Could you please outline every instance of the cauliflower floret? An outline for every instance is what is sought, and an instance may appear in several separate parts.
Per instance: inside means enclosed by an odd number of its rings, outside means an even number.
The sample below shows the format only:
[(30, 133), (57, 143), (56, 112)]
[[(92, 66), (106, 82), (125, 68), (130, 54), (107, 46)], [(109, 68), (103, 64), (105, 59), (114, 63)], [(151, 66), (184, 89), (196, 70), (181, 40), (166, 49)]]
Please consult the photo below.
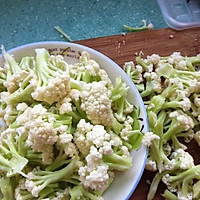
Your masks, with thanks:
[(149, 59), (151, 63), (155, 66), (159, 63), (160, 59), (160, 56), (157, 54), (152, 54), (151, 56), (147, 56), (147, 59)]
[(129, 131), (133, 130), (132, 129), (133, 119), (131, 116), (127, 116), (126, 120), (124, 122), (124, 128), (121, 130), (120, 134), (121, 138), (127, 141), (128, 139), (127, 135)]
[(40, 151), (40, 146), (43, 144), (54, 145), (58, 138), (57, 133), (51, 123), (45, 122), (40, 118), (40, 117), (32, 121), (27, 122), (24, 127), (25, 127), (26, 130), (28, 130), (28, 137), (26, 142), (28, 146), (32, 146), (33, 149), (36, 150)]
[(80, 179), (82, 184), (86, 187), (90, 187), (91, 189), (103, 191), (106, 189), (109, 182), (108, 167), (106, 164), (102, 164), (96, 167), (96, 168), (92, 170), (87, 168), (87, 166), (83, 167), (82, 166), (79, 170)]
[(11, 76), (9, 80), (4, 82), (4, 85), (7, 89), (9, 93), (13, 93), (14, 91), (18, 89), (20, 83), (28, 76), (29, 72), (25, 71), (26, 70), (22, 70), (17, 74), (15, 74)]
[(27, 179), (26, 179), (24, 184), (26, 189), (35, 197), (38, 197), (39, 193), (43, 188), (43, 185), (40, 185), (36, 186), (32, 180), (32, 179), (34, 176), (34, 172), (37, 170), (39, 170), (39, 168), (33, 168), (35, 169), (27, 174)]
[(112, 83), (108, 77), (108, 75), (105, 70), (99, 68), (101, 67), (99, 65), (95, 60), (91, 59), (90, 58), (90, 57), (88, 53), (89, 52), (83, 51), (80, 57), (81, 66), (81, 68), (79, 63), (76, 67), (76, 71), (80, 72), (83, 71), (87, 70), (90, 74), (92, 76), (99, 76), (102, 82), (104, 82), (105, 86), (106, 84), (108, 88), (112, 87)]
[(72, 110), (71, 98), (67, 96), (65, 97), (55, 105), (58, 107), (59, 111), (59, 112), (61, 115), (67, 113), (71, 112)]
[(60, 146), (59, 148), (57, 145), (58, 149), (63, 148), (64, 151), (66, 155), (69, 155), (67, 156), (72, 157), (76, 155), (77, 153), (77, 149), (76, 145), (72, 142), (68, 142), (70, 143), (65, 143), (65, 144)]
[(106, 131), (102, 125), (96, 125), (94, 126), (89, 123), (89, 121), (87, 124), (83, 118), (77, 125), (77, 130), (74, 134), (74, 141), (82, 154), (86, 156), (88, 154), (89, 150), (92, 145), (96, 145), (94, 146), (99, 149), (99, 153), (100, 152), (103, 154), (111, 155), (113, 151), (112, 148), (112, 144), (113, 146), (114, 142), (115, 141), (111, 140), (111, 135), (108, 133)]
[(28, 105), (27, 104), (23, 102), (24, 103), (19, 103), (16, 107), (17, 111), (25, 111), (28, 107)]
[(157, 167), (156, 162), (150, 159), (147, 159), (145, 167), (145, 169), (149, 171), (156, 172), (157, 171)]
[(177, 191), (178, 196), (177, 200), (193, 200), (193, 195), (190, 191), (189, 195), (188, 193), (186, 198), (184, 195), (183, 197), (180, 190), (178, 193)]
[(33, 99), (37, 100), (38, 101), (44, 101), (50, 104), (51, 104), (58, 101), (68, 94), (70, 91), (70, 77), (68, 74), (62, 75), (61, 75), (58, 73), (56, 78), (50, 79), (48, 85), (46, 86), (39, 87), (39, 85), (36, 89), (32, 94)]
[(89, 70), (89, 71), (92, 76), (96, 76), (97, 75), (100, 68), (99, 64), (94, 60), (91, 60), (91, 59), (86, 63), (85, 68)]
[(75, 89), (71, 89), (70, 94), (71, 99), (75, 99), (73, 100), (78, 101), (81, 93), (80, 91)]
[(91, 148), (92, 142), (88, 140), (87, 141), (86, 134), (86, 133), (92, 129), (93, 125), (89, 124), (91, 123), (86, 123), (84, 119), (82, 119), (77, 125), (77, 130), (74, 134), (74, 141), (77, 147), (81, 153), (82, 155), (86, 156), (89, 152), (90, 146)]
[(85, 121), (85, 119), (81, 119), (77, 125), (77, 128), (78, 132), (85, 134), (90, 131), (92, 130), (93, 126), (93, 125), (88, 122)]
[(158, 73), (152, 72), (145, 72), (144, 74), (144, 78), (148, 78), (147, 77), (151, 79), (152, 86), (154, 91), (158, 92), (156, 93), (161, 93), (162, 91), (161, 79), (159, 75), (156, 74)]
[(162, 179), (163, 182), (171, 192), (177, 192), (177, 188), (175, 188), (175, 186), (170, 184), (169, 179), (170, 175), (168, 174), (167, 174), (163, 176)]
[[(187, 92), (185, 90), (184, 91), (182, 86), (182, 89), (179, 90), (180, 89), (176, 90), (176, 93), (178, 98), (183, 99), (186, 98)], [(183, 86), (183, 85), (182, 85)]]
[(173, 64), (176, 65), (184, 58), (182, 57), (180, 52), (173, 52), (170, 57), (173, 59)]
[(122, 140), (116, 135), (111, 132), (110, 134), (111, 136), (112, 145), (116, 147), (121, 146), (122, 146)]
[(31, 146), (35, 151), (42, 152), (43, 160), (45, 163), (50, 164), (52, 160), (53, 154), (53, 146), (56, 142), (58, 139), (57, 131), (53, 128), (53, 123), (45, 121), (43, 120), (49, 117), (48, 116), (47, 109), (45, 108), (40, 104), (39, 104), (37, 105), (36, 105), (32, 108), (28, 107), (22, 114), (18, 116), (16, 120), (17, 124), (22, 126), (26, 130), (21, 130), (24, 131), (28, 132), (28, 136), (26, 142), (27, 146)]
[(86, 134), (86, 137), (88, 141), (90, 141), (98, 148), (102, 146), (104, 141), (109, 141), (110, 139), (110, 134), (105, 131), (104, 126), (100, 125), (95, 125), (91, 131)]
[(57, 66), (58, 68), (63, 70), (64, 71), (68, 71), (68, 63), (66, 63), (63, 56), (61, 55), (55, 55), (57, 56), (53, 55), (50, 55), (49, 60), (48, 59), (49, 64), (53, 66)]
[(71, 134), (63, 133), (65, 134), (62, 134), (58, 136), (58, 140), (60, 141), (60, 144), (67, 144), (72, 141), (73, 137)]
[(174, 155), (173, 155), (175, 158), (176, 159), (176, 156), (180, 162), (180, 168), (184, 170), (188, 169), (194, 166), (194, 160), (192, 156), (187, 152), (182, 149), (178, 149), (177, 151), (172, 154), (176, 154)]
[(190, 86), (186, 88), (186, 89), (187, 96), (191, 96), (189, 95), (193, 93), (199, 92), (200, 86), (200, 82), (196, 79), (192, 79), (194, 80), (190, 81)]
[(175, 65), (175, 69), (182, 70), (186, 70), (187, 71), (188, 70), (187, 65), (185, 60), (181, 60)]
[(185, 97), (184, 99), (183, 97), (182, 107), (183, 105), (183, 110), (186, 111), (190, 110), (191, 106), (191, 103), (189, 98)]
[(109, 176), (108, 171), (109, 167), (105, 164), (102, 162), (101, 157), (102, 159), (102, 154), (93, 146), (91, 146), (90, 151), (90, 152), (86, 158), (87, 164), (87, 165), (80, 167), (78, 172), (80, 176), (80, 180), (82, 184), (86, 187), (90, 187), (91, 189), (104, 191), (106, 189), (109, 182)]
[(101, 160), (103, 155), (96, 147), (92, 145), (90, 148), (90, 152), (89, 153), (86, 157), (85, 159), (87, 162), (87, 166), (92, 169), (93, 168), (95, 168), (96, 164)]
[(150, 147), (152, 143), (153, 140), (159, 140), (160, 138), (160, 137), (152, 132), (149, 132), (145, 133), (142, 139), (142, 144), (145, 146)]
[(24, 113), (18, 116), (16, 120), (17, 124), (20, 125), (25, 125), (26, 122), (36, 119), (39, 117), (43, 118), (47, 117), (47, 109), (45, 108), (40, 104), (39, 104), (37, 105), (36, 105), (32, 108), (28, 107), (24, 112)]
[(174, 159), (169, 160), (167, 163), (162, 163), (162, 168), (161, 166), (162, 171), (169, 170), (175, 169), (174, 168), (176, 165), (176, 160)]
[(126, 146), (122, 146), (121, 149), (123, 153), (122, 157), (123, 156), (126, 157), (130, 157), (130, 153), (127, 147)]
[(11, 116), (14, 114), (15, 116), (16, 112), (13, 106), (14, 105), (7, 105), (5, 109), (1, 112), (1, 117), (2, 115), (4, 122), (5, 120), (6, 125), (10, 125), (9, 124), (13, 122), (10, 120), (12, 120)]
[(138, 65), (136, 65), (132, 62), (134, 61), (128, 61), (130, 62), (125, 62), (124, 67), (123, 65), (123, 69), (127, 72), (128, 72), (128, 74), (133, 81), (134, 83), (138, 84), (142, 82), (143, 80), (142, 74), (143, 70), (142, 66)]
[(101, 152), (103, 154), (107, 155), (111, 155), (113, 153), (112, 144), (114, 144), (110, 141), (111, 142), (105, 141), (104, 140), (102, 147), (99, 148), (99, 152)]
[[(56, 128), (54, 129), (62, 135), (65, 135), (67, 132), (68, 126), (66, 125), (62, 125)], [(53, 118), (52, 121), (56, 119), (52, 117)], [(50, 119), (49, 122), (51, 121)]]
[(105, 70), (101, 69), (100, 69), (98, 73), (98, 75), (99, 75), (101, 80), (104, 84), (105, 85), (106, 85), (109, 90), (112, 90), (113, 86), (112, 82), (111, 81), (108, 76), (107, 72)]
[(176, 118), (178, 125), (180, 124), (184, 125), (185, 129), (185, 131), (188, 131), (189, 129), (194, 127), (194, 123), (191, 117), (190, 117), (182, 111), (181, 110), (178, 110), (171, 112), (169, 115), (170, 118)]
[(112, 101), (109, 98), (111, 94), (112, 93), (108, 93), (108, 90), (103, 83), (103, 82), (99, 81), (101, 82), (94, 82), (87, 84), (81, 94), (81, 107), (86, 113), (89, 120), (94, 124), (101, 124), (105, 126), (111, 126), (113, 121), (113, 116), (111, 106)]

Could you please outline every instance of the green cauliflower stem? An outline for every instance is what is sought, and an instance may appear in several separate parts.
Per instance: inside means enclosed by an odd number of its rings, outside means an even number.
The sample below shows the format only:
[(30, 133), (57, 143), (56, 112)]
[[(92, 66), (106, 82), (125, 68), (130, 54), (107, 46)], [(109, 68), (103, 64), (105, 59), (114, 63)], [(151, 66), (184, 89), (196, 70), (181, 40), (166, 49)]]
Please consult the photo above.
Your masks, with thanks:
[[(1, 150), (0, 158), (0, 162), (1, 164), (0, 169), (5, 172), (6, 172), (8, 178), (16, 175), (19, 174), (24, 175), (24, 174), (23, 170), (28, 163), (28, 160), (22, 156), (23, 154), (24, 156), (25, 152), (22, 152), (20, 148), (20, 146), (18, 146), (19, 142), (21, 139), (14, 130), (10, 129), (11, 130), (8, 129), (1, 133), (1, 137), (0, 152)], [(18, 154), (21, 153), (22, 155)]]
[(2, 68), (0, 68), (0, 92), (6, 91), (6, 86), (5, 88), (4, 83), (6, 80), (6, 74), (4, 69)]
[(144, 24), (140, 27), (132, 27), (125, 25), (123, 25), (123, 27), (132, 32), (142, 31), (147, 30), (152, 30), (154, 27), (152, 23), (151, 23), (147, 25), (147, 24), (146, 20), (142, 20), (142, 24)]
[(1, 188), (0, 190), (3, 195), (3, 200), (12, 200), (16, 199), (14, 197), (14, 185), (13, 183), (14, 181), (12, 177), (7, 177), (6, 175), (2, 176), (1, 174), (0, 183), (0, 188)]
[(197, 179), (198, 181), (200, 177), (200, 166), (198, 165), (194, 166), (189, 169), (178, 173), (174, 175), (173, 174), (171, 175), (167, 174), (162, 178), (163, 180), (167, 185), (169, 190), (172, 190), (177, 189), (178, 191), (178, 197), (181, 198), (189, 198), (193, 197), (194, 191), (196, 195), (195, 187), (192, 187), (193, 181), (193, 180)]
[(70, 200), (85, 199), (85, 198), (95, 200), (102, 200), (104, 199), (100, 196), (98, 196), (89, 192), (85, 189), (84, 189), (82, 185), (79, 185), (71, 189), (70, 190), (69, 192), (71, 197)]
[(28, 191), (32, 193), (33, 196), (37, 197), (41, 190), (48, 186), (49, 184), (58, 182), (60, 180), (64, 177), (70, 176), (73, 172), (73, 170), (76, 166), (77, 160), (78, 160), (78, 156), (75, 156), (69, 164), (63, 168), (60, 169), (56, 171), (45, 171), (38, 169), (36, 169), (32, 172), (28, 173), (25, 183), (25, 186)]
[(118, 155), (115, 153), (111, 154), (113, 155), (103, 155), (103, 159), (104, 163), (108, 165), (110, 167), (108, 168), (112, 170), (127, 171), (132, 165), (132, 157), (126, 157)]

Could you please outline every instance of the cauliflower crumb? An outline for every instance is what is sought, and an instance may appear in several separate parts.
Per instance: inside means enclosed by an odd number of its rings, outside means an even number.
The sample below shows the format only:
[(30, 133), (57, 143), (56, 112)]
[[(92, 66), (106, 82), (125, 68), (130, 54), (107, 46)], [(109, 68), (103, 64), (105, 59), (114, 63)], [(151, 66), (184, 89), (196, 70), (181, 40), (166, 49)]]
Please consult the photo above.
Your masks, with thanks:
[(154, 25), (151, 23), (149, 23), (147, 27), (148, 27), (148, 30), (153, 30), (154, 29)]

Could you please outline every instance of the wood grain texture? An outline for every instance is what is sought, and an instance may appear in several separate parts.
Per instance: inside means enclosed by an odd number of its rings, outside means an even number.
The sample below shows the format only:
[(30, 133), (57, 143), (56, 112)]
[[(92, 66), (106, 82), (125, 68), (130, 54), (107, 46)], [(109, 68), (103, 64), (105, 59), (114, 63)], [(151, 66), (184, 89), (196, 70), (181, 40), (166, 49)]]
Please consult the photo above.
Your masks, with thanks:
[[(163, 56), (167, 56), (175, 52), (181, 52), (185, 56), (192, 56), (196, 55), (200, 53), (200, 28), (191, 29), (182, 31), (176, 31), (169, 28), (165, 29), (161, 29), (149, 31), (130, 33), (99, 38), (84, 40), (75, 42), (92, 48), (104, 54), (110, 58), (114, 61), (121, 67), (123, 67), (124, 63), (128, 61), (134, 61), (137, 53), (141, 51), (144, 53), (144, 57), (151, 55), (155, 53)], [(129, 200), (146, 200), (149, 187), (149, 182), (152, 182), (153, 174), (145, 170), (143, 175), (140, 181), (138, 186)], [(189, 147), (189, 151), (196, 157), (195, 162), (200, 164), (200, 156), (196, 153), (198, 149), (196, 143), (192, 143)], [(164, 199), (160, 194), (162, 193), (164, 188), (162, 184), (160, 184), (156, 196), (153, 200), (160, 200)]]
[[(75, 42), (92, 48), (99, 51), (109, 57), (122, 67), (125, 62), (136, 59), (135, 53), (138, 53), (143, 50), (144, 56), (154, 54), (152, 53), (157, 53), (163, 56), (169, 55), (175, 51), (178, 51), (187, 56), (194, 55), (200, 53), (200, 28), (181, 31), (176, 31), (169, 28), (165, 29), (161, 29), (149, 31), (130, 33), (99, 38), (84, 40)], [(171, 40), (170, 35), (174, 36)]]

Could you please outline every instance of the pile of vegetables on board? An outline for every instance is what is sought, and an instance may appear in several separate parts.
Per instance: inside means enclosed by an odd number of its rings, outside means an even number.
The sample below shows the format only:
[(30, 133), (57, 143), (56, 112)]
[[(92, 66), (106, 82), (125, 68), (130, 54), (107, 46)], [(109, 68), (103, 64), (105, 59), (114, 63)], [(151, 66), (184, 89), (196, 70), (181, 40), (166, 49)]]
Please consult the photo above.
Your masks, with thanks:
[(35, 56), (27, 56), (22, 58), (18, 61), (2, 47), (2, 55), (4, 59), (4, 64), (0, 69), (0, 116), (3, 120), (0, 133), (0, 189), (4, 200), (27, 200), (31, 199), (46, 200), (71, 200), (82, 199), (101, 200), (103, 192), (107, 189), (114, 179), (115, 171), (124, 171), (129, 170), (132, 166), (132, 159), (130, 151), (139, 147), (143, 136), (138, 117), (141, 110), (130, 103), (127, 99), (127, 94), (129, 89), (119, 76), (113, 85), (106, 73), (95, 60), (90, 59), (89, 54), (85, 51), (81, 54), (79, 62), (73, 65), (67, 63), (61, 55), (50, 55), (46, 49), (42, 48), (35, 49)]
[[(136, 59), (136, 63), (128, 62), (124, 64), (124, 69), (139, 90), (145, 104), (148, 116), (150, 132), (144, 135), (142, 143), (150, 148), (145, 168), (155, 174), (150, 186), (147, 198), (147, 200), (153, 200), (158, 189), (159, 183), (163, 182), (166, 188), (162, 195), (166, 200), (196, 200), (200, 199), (200, 164), (194, 158), (188, 150), (188, 147), (191, 141), (195, 141), (200, 146), (200, 59), (200, 55), (189, 57), (182, 56), (180, 52), (175, 52), (167, 57), (161, 57), (157, 54), (155, 54), (142, 58), (142, 52)], [(196, 152), (197, 156), (200, 152)]]

